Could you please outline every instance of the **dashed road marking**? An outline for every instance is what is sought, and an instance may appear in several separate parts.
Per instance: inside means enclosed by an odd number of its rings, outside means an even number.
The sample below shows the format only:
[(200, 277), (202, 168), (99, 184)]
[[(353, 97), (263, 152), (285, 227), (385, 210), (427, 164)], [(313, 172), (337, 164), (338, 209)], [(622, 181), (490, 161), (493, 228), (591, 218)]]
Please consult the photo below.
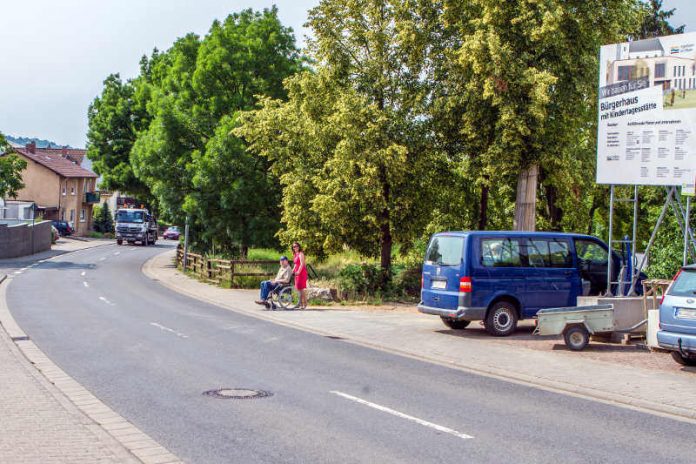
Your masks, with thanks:
[(171, 333), (181, 338), (189, 338), (189, 336), (170, 328), (155, 322), (151, 322), (150, 325), (151, 325), (158, 328), (163, 331)]
[(387, 413), (419, 424), (436, 430), (445, 433), (464, 439), (469, 439), (473, 438), (472, 436), (459, 432), (450, 428), (429, 422), (400, 412), (384, 406), (376, 404), (354, 396), (338, 391), (331, 391), (330, 393), (340, 396), (344, 398)]
[(85, 281), (83, 281), (83, 283), (84, 287), (88, 288), (89, 286), (89, 284)]
[(81, 276), (85, 276), (86, 275), (86, 271), (82, 271), (81, 274)]
[(135, 247), (131, 248), (128, 250), (133, 251), (138, 249)]
[(22, 274), (22, 271), (20, 270), (12, 272), (15, 274)]
[(99, 258), (99, 261), (103, 261), (106, 260), (106, 257), (103, 257)]
[(120, 252), (116, 251), (118, 252), (114, 252), (115, 257), (116, 256), (120, 255)]
[(102, 296), (100, 296), (99, 299), (100, 300), (107, 304), (111, 305), (115, 305), (106, 298)]

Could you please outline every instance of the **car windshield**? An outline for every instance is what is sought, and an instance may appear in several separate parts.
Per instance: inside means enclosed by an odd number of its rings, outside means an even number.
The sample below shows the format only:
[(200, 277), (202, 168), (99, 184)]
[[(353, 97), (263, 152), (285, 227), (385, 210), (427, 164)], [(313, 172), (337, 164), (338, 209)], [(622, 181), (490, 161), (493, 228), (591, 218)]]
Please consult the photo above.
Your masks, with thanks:
[(676, 296), (693, 297), (696, 293), (696, 271), (690, 270), (683, 270), (679, 275), (669, 290), (669, 295)]
[(176, 226), (171, 226), (173, 227), (169, 227), (168, 230), (172, 232), (178, 232), (178, 227)]
[(116, 222), (133, 223), (143, 223), (144, 213), (141, 211), (118, 211), (116, 215)]

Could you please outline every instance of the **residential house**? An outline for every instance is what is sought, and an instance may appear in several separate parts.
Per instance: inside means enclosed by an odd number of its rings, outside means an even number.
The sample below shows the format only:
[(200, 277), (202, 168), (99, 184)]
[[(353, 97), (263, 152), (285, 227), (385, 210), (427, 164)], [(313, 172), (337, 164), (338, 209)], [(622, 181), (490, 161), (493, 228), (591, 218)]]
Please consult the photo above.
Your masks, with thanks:
[(18, 155), (27, 161), (27, 167), (22, 173), (22, 180), (25, 185), (18, 193), (16, 199), (22, 201), (32, 201), (36, 203), (37, 213), (49, 220), (64, 220), (69, 222), (77, 235), (86, 235), (92, 224), (92, 206), (100, 201), (96, 188), (97, 174), (80, 166), (86, 152), (85, 150), (60, 148), (37, 148), (34, 142), (22, 147), (12, 146), (10, 152)]

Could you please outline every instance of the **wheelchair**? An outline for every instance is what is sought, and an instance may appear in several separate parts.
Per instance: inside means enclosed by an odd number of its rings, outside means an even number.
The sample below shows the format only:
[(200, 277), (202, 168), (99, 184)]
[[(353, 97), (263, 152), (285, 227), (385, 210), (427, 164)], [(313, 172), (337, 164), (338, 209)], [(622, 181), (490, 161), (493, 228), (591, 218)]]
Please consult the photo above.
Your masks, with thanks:
[(270, 292), (269, 296), (266, 301), (268, 310), (276, 310), (280, 309), (285, 310), (294, 310), (299, 306), (300, 300), (300, 295), (294, 285), (294, 275), (289, 284), (279, 286)]

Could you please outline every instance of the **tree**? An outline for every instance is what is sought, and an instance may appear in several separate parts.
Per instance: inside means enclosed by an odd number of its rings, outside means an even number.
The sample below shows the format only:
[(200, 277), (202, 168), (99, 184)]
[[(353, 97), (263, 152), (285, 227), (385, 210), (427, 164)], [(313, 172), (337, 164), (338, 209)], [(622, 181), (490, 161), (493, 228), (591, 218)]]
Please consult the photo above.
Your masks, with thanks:
[(6, 153), (10, 148), (1, 132), (0, 134), (0, 198), (11, 197), (15, 198), (18, 192), (24, 187), (21, 176), (21, 172), (26, 168), (28, 162), (15, 155)]
[(149, 185), (166, 217), (179, 224), (190, 216), (195, 244), (204, 251), (213, 248), (230, 252), (246, 250), (249, 246), (274, 244), (273, 236), (278, 226), (278, 186), (273, 177), (266, 177), (268, 162), (245, 153), (245, 147), (231, 131), (235, 124), (237, 111), (254, 108), (259, 94), (284, 99), (283, 80), (301, 68), (302, 61), (295, 46), (292, 30), (279, 23), (276, 7), (259, 12), (248, 10), (228, 16), (223, 22), (214, 22), (208, 34), (202, 39), (192, 33), (178, 40), (171, 49), (159, 55), (148, 70), (151, 102), (147, 106), (151, 121), (147, 129), (139, 133), (131, 154), (135, 175)]
[(324, 0), (309, 12), (308, 23), (314, 34), (309, 48), (316, 63), (316, 73), (305, 73), (287, 80), (288, 103), (267, 99), (262, 101), (261, 109), (245, 116), (239, 132), (250, 144), (250, 149), (270, 159), (283, 187), (283, 221), (287, 228), (282, 234), (284, 241), (301, 240), (314, 252), (336, 251), (348, 246), (366, 255), (379, 257), (385, 277), (390, 269), (394, 242), (408, 244), (422, 233), (431, 216), (434, 198), (433, 174), (446, 162), (433, 147), (424, 116), (424, 105), (428, 95), (428, 84), (425, 75), (431, 32), (423, 18), (429, 16), (431, 1), (353, 0)]
[(108, 205), (105, 201), (101, 206), (95, 208), (95, 218), (93, 223), (93, 227), (95, 231), (103, 233), (114, 233), (114, 226), (113, 217)]
[(129, 193), (142, 199), (150, 196), (149, 187), (134, 175), (131, 163), (131, 151), (139, 132), (149, 126), (150, 118), (143, 105), (139, 103), (136, 97), (136, 89), (141, 83), (142, 78), (123, 83), (118, 74), (112, 74), (106, 78), (102, 92), (90, 105), (88, 113), (87, 155), (92, 161), (95, 172), (102, 176), (100, 187), (109, 190), (117, 190)]
[(572, 192), (582, 170), (592, 166), (581, 162), (591, 159), (595, 112), (597, 51), (602, 44), (620, 41), (636, 28), (641, 14), (636, 0), (544, 1), (521, 0), (513, 2), (500, 2), (496, 0), (445, 0), (444, 21), (456, 28), (462, 43), (456, 51), (457, 72), (464, 78), (463, 93), (460, 97), (473, 112), (463, 111), (460, 118), (462, 134), (474, 139), (482, 127), (486, 136), (479, 139), (482, 174), (493, 183), (516, 186), (514, 224), (515, 228), (534, 230), (536, 223), (537, 184), (542, 181), (553, 227), (560, 227), (562, 212), (557, 203), (559, 190)]
[(674, 15), (675, 9), (667, 10), (663, 10), (663, 0), (649, 0), (643, 3), (642, 8), (643, 20), (636, 38), (644, 39), (674, 34), (680, 34), (684, 32), (685, 26), (674, 27), (669, 23), (669, 19)]

